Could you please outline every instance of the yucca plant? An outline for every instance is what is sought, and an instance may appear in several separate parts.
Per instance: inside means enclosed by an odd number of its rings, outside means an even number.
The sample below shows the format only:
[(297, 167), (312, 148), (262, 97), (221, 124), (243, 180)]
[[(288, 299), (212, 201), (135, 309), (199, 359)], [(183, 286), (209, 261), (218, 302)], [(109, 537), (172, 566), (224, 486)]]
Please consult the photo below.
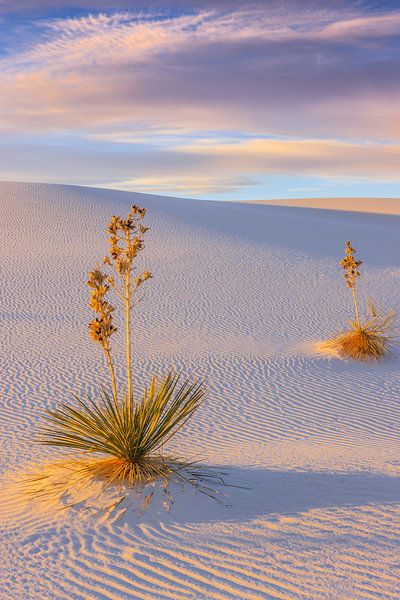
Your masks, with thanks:
[(352, 247), (351, 242), (346, 241), (346, 254), (340, 263), (345, 272), (344, 276), (347, 288), (351, 289), (355, 314), (355, 319), (349, 321), (350, 329), (341, 333), (324, 345), (333, 348), (343, 355), (358, 360), (378, 360), (389, 354), (391, 345), (396, 341), (396, 330), (395, 325), (396, 313), (392, 310), (387, 313), (377, 310), (371, 301), (367, 302), (367, 316), (363, 322), (360, 317), (357, 289), (357, 284), (361, 274), (358, 267), (363, 263), (355, 258), (356, 249)]
[[(134, 297), (144, 282), (151, 278), (149, 271), (135, 273), (134, 262), (144, 247), (144, 236), (148, 230), (141, 222), (147, 211), (133, 204), (126, 219), (113, 216), (108, 226), (109, 240), (109, 253), (103, 260), (104, 265), (115, 270), (113, 275), (103, 272), (99, 266), (89, 273), (90, 307), (97, 315), (89, 324), (89, 335), (101, 348), (105, 355), (110, 372), (112, 394), (102, 389), (102, 397), (98, 402), (88, 396), (84, 401), (76, 398), (76, 406), (65, 405), (47, 412), (47, 425), (41, 429), (41, 443), (99, 455), (98, 460), (87, 461), (85, 469), (109, 483), (116, 482), (130, 485), (146, 483), (158, 478), (167, 479), (186, 465), (193, 464), (180, 459), (174, 459), (163, 454), (163, 448), (166, 442), (181, 429), (199, 406), (206, 392), (205, 384), (200, 380), (191, 383), (189, 379), (180, 382), (180, 376), (171, 372), (158, 383), (154, 375), (141, 400), (136, 399), (133, 392), (131, 365), (131, 314), (133, 306), (141, 300)], [(113, 323), (114, 306), (107, 299), (111, 289), (122, 306), (125, 318), (126, 388), (119, 390), (112, 358), (110, 340), (117, 330)]]
[(166, 458), (162, 453), (163, 446), (186, 422), (198, 407), (205, 393), (203, 382), (190, 383), (187, 379), (179, 386), (179, 375), (169, 373), (159, 385), (154, 376), (149, 389), (145, 390), (143, 398), (138, 404), (132, 396), (125, 395), (121, 402), (117, 402), (104, 390), (101, 402), (95, 402), (89, 396), (85, 402), (77, 399), (77, 408), (64, 404), (61, 409), (49, 410), (48, 420), (50, 425), (42, 430), (44, 443), (83, 451), (96, 452), (111, 457), (91, 464), (93, 469), (108, 480), (126, 481), (130, 484), (137, 482), (146, 482), (160, 477), (167, 478), (177, 464), (182, 464), (181, 460)]

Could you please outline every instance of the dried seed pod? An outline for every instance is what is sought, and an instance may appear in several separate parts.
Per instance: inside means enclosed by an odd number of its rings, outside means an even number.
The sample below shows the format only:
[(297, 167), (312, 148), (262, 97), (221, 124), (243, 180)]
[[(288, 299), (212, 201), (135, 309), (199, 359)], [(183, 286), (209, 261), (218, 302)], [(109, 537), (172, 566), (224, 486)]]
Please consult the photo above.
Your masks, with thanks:
[(107, 276), (102, 272), (98, 266), (89, 273), (89, 278), (87, 282), (88, 287), (91, 289), (90, 294), (89, 307), (96, 312), (98, 316), (89, 323), (89, 334), (92, 339), (98, 343), (104, 350), (108, 350), (109, 343), (109, 339), (116, 330), (112, 322), (113, 319), (112, 314), (114, 307), (104, 298), (111, 287), (107, 284)]
[(356, 251), (351, 245), (351, 241), (346, 241), (346, 255), (339, 263), (341, 267), (345, 270), (345, 274), (346, 284), (348, 288), (354, 288), (356, 283), (357, 278), (361, 276), (358, 268), (362, 263), (362, 261), (356, 260), (354, 256)]

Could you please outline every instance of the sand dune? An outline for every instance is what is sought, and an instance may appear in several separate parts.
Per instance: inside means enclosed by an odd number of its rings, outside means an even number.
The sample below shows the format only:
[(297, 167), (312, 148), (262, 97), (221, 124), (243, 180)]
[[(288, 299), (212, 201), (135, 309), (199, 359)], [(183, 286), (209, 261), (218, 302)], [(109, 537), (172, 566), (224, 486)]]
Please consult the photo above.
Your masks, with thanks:
[[(398, 549), (400, 522), (399, 436), (400, 432), (400, 383), (398, 353), (380, 364), (358, 364), (317, 355), (314, 344), (344, 326), (352, 306), (338, 269), (345, 239), (351, 239), (364, 262), (363, 289), (380, 304), (399, 309), (400, 218), (386, 214), (357, 214), (242, 203), (207, 202), (68, 186), (4, 183), (0, 185), (0, 301), (1, 323), (0, 366), (0, 423), (2, 490), (0, 497), (1, 560), (0, 597), (6, 599), (219, 599), (397, 599), (399, 590)], [(72, 401), (72, 394), (95, 393), (108, 376), (99, 352), (87, 337), (88, 310), (85, 283), (87, 270), (105, 253), (104, 231), (110, 214), (124, 212), (133, 200), (148, 207), (150, 226), (144, 264), (155, 274), (135, 318), (134, 371), (138, 389), (144, 386), (152, 372), (162, 373), (172, 366), (181, 372), (205, 377), (210, 388), (209, 399), (172, 446), (181, 454), (195, 455), (224, 474), (227, 482), (241, 487), (225, 488), (222, 505), (194, 490), (177, 488), (168, 513), (157, 493), (147, 512), (134, 509), (119, 521), (98, 518), (90, 501), (70, 510), (59, 510), (69, 498), (58, 499), (47, 511), (32, 503), (20, 504), (11, 491), (24, 472), (63, 456), (32, 441), (45, 408)], [(115, 352), (123, 354), (123, 340), (115, 337)]]
[(387, 214), (388, 215), (400, 215), (400, 198), (309, 198), (305, 199), (282, 199), (270, 200), (250, 201), (253, 203), (270, 205), (331, 210), (359, 212)]

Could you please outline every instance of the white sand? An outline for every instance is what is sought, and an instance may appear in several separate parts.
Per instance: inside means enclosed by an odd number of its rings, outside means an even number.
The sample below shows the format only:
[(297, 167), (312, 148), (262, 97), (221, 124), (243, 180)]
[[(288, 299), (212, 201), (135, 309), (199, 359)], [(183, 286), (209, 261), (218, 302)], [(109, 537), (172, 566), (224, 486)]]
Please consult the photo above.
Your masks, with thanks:
[[(0, 594), (1, 600), (155, 599), (394, 599), (399, 597), (400, 466), (400, 380), (398, 355), (377, 365), (356, 364), (314, 354), (313, 344), (342, 328), (353, 309), (338, 266), (345, 240), (350, 238), (364, 261), (363, 286), (379, 305), (400, 309), (400, 217), (294, 209), (250, 204), (203, 202), (66, 186), (4, 183), (0, 185), (0, 336), (0, 413), (1, 469), (5, 483), (1, 495)], [(191, 489), (175, 489), (175, 503), (167, 514), (157, 496), (146, 513), (135, 512), (118, 522), (98, 518), (77, 509), (43, 511), (36, 502), (21, 507), (11, 494), (9, 480), (21, 478), (21, 472), (60, 457), (58, 452), (32, 443), (44, 409), (72, 399), (72, 394), (94, 393), (108, 379), (101, 354), (87, 336), (86, 272), (106, 251), (104, 230), (111, 213), (124, 213), (133, 199), (147, 207), (152, 230), (148, 235), (145, 264), (155, 276), (135, 317), (134, 371), (140, 389), (154, 371), (162, 373), (172, 366), (188, 374), (205, 377), (211, 390), (207, 402), (172, 446), (183, 455), (201, 455), (205, 463), (222, 467), (226, 480), (244, 488), (226, 488), (228, 508)], [(122, 352), (122, 339), (115, 350)]]
[(283, 199), (251, 201), (252, 203), (303, 208), (325, 209), (329, 210), (357, 212), (376, 213), (391, 215), (400, 215), (400, 198), (310, 198), (306, 199)]

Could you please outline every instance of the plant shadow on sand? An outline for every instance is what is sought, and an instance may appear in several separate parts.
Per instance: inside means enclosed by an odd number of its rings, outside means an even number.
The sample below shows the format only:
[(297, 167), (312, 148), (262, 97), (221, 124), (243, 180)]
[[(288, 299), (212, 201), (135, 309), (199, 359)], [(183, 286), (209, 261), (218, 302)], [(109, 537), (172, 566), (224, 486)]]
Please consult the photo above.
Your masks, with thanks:
[[(284, 230), (285, 247), (297, 252), (304, 252), (314, 257), (319, 254), (337, 257), (337, 246), (338, 234), (345, 240), (355, 235), (356, 239), (364, 238), (375, 230), (377, 236), (385, 232), (384, 252), (377, 252), (374, 243), (363, 249), (364, 258), (371, 267), (398, 266), (398, 229), (400, 222), (400, 215), (345, 211), (320, 208), (289, 207), (282, 205), (268, 205), (237, 202), (221, 202), (191, 199), (189, 203), (184, 199), (168, 197), (168, 202), (160, 203), (159, 197), (149, 194), (135, 193), (136, 200), (143, 203), (163, 221), (172, 217), (179, 216), (179, 221), (186, 225), (189, 231), (195, 221), (196, 226), (214, 234), (227, 236), (237, 241), (238, 238), (253, 243), (267, 243), (273, 246), (282, 247), (282, 234)], [(115, 190), (111, 199), (109, 190), (85, 188), (85, 194), (115, 204)], [(120, 191), (121, 201), (125, 201), (126, 192)]]
[(187, 490), (180, 494), (176, 494), (174, 499), (175, 505), (171, 517), (174, 521), (196, 523), (220, 520), (240, 521), (275, 515), (287, 515), (305, 512), (313, 509), (350, 507), (379, 503), (391, 503), (400, 502), (400, 478), (370, 473), (342, 473), (303, 471), (282, 471), (254, 468), (230, 467), (224, 469), (223, 478), (229, 487), (218, 488), (224, 495), (224, 505), (218, 505), (210, 499), (199, 500), (195, 503), (187, 501), (186, 495)]
[[(338, 509), (346, 507), (373, 505), (379, 503), (391, 504), (400, 502), (400, 478), (367, 472), (352, 473), (304, 471), (284, 471), (245, 467), (207, 467), (208, 471), (215, 475), (214, 479), (205, 481), (206, 493), (202, 493), (201, 487), (187, 483), (170, 482), (167, 488), (159, 482), (141, 487), (110, 486), (104, 490), (100, 482), (92, 479), (82, 479), (74, 488), (74, 480), (59, 477), (56, 481), (48, 474), (43, 478), (38, 477), (40, 484), (33, 494), (23, 494), (11, 485), (7, 492), (10, 506), (17, 512), (26, 514), (31, 510), (43, 510), (43, 516), (72, 515), (112, 524), (126, 524), (133, 527), (141, 523), (161, 521), (180, 524), (210, 523), (220, 521), (241, 522), (266, 517), (272, 518), (306, 512), (315, 509)], [(59, 473), (63, 463), (55, 463)], [(208, 497), (210, 489), (215, 497)]]

